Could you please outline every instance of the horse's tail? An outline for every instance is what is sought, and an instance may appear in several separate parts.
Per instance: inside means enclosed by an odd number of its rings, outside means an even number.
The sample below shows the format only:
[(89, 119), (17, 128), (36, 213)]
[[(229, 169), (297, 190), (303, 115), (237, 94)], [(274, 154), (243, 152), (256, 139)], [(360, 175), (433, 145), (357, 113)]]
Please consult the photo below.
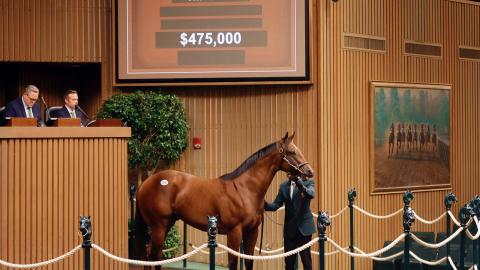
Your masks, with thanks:
[(148, 226), (145, 222), (139, 208), (138, 202), (136, 203), (135, 224), (135, 243), (136, 255), (136, 259), (141, 260), (146, 260), (146, 246), (148, 239)]

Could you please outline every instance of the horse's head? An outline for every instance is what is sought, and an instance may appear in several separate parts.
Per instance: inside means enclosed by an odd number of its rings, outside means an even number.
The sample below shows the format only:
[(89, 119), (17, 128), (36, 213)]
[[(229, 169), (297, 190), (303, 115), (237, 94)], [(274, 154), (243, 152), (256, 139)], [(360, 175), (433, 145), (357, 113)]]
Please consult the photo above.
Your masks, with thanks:
[(458, 201), (455, 195), (451, 192), (445, 197), (444, 201), (445, 207), (446, 205), (447, 210), (450, 210), (452, 205), (454, 205), (452, 204)]
[(92, 226), (90, 216), (81, 216), (80, 218), (79, 227), (80, 231), (86, 240), (89, 240), (91, 236), (92, 232)]
[(469, 204), (473, 211), (473, 214), (477, 216), (480, 215), (480, 198), (477, 194), (471, 201)]
[(317, 228), (320, 234), (321, 233), (325, 233), (327, 227), (330, 226), (331, 222), (330, 223), (330, 218), (327, 212), (321, 211), (323, 212), (319, 212), (317, 220)]
[(461, 223), (462, 224), (466, 224), (470, 218), (473, 214), (473, 210), (471, 206), (467, 204), (465, 204), (464, 207), (461, 208), (458, 215), (459, 215), (459, 219)]
[(408, 207), (413, 199), (414, 199), (414, 197), (413, 193), (409, 190), (408, 190), (404, 193), (403, 200), (406, 208), (407, 207)]
[(357, 193), (355, 188), (351, 188), (348, 192), (348, 197), (349, 205), (353, 204), (353, 203), (355, 200), (357, 196)]
[(304, 157), (302, 153), (298, 147), (292, 142), (295, 135), (295, 132), (289, 137), (287, 132), (284, 138), (277, 142), (277, 146), (279, 153), (282, 159), (282, 163), (280, 167), (281, 170), (292, 173), (294, 175), (300, 176), (305, 179), (306, 178), (310, 178), (314, 176), (314, 171)]

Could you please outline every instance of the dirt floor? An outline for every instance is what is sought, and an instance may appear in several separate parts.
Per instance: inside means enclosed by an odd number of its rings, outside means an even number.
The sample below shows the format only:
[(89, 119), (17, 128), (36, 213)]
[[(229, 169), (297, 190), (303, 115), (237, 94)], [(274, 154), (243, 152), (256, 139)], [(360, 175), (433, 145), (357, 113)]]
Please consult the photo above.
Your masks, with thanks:
[(442, 164), (439, 159), (437, 153), (430, 148), (425, 151), (404, 149), (397, 154), (395, 147), (393, 155), (389, 156), (388, 143), (375, 149), (375, 188), (397, 187), (448, 184), (449, 182), (449, 168)]

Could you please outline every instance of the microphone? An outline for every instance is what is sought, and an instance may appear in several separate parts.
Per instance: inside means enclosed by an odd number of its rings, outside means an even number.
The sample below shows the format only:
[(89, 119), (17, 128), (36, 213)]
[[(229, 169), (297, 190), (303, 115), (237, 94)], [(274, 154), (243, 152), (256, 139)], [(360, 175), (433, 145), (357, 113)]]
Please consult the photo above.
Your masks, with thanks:
[(78, 105), (75, 106), (75, 107), (86, 116), (87, 120), (90, 120), (91, 119), (85, 111)]
[(40, 95), (40, 98), (45, 107), (46, 110), (48, 107), (48, 106), (43, 96)]

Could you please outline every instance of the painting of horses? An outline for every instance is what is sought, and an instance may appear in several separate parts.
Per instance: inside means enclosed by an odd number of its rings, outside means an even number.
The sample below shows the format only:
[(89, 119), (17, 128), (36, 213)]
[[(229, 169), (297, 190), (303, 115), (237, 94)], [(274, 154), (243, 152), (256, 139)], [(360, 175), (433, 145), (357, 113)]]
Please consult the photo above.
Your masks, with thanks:
[(407, 189), (416, 190), (449, 189), (451, 187), (450, 178), (450, 95), (451, 86), (443, 85), (400, 84), (395, 83), (371, 82), (371, 117), (373, 125), (371, 129), (372, 193), (402, 192)]

